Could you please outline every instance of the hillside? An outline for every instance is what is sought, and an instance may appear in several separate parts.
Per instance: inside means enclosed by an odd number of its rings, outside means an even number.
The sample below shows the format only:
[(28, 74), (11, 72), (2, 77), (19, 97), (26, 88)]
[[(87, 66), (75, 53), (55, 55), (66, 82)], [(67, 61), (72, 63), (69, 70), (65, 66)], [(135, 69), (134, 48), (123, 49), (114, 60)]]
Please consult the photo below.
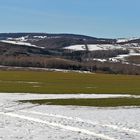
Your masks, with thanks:
[[(99, 38), (82, 35), (68, 34), (58, 34), (36, 33), (0, 33), (0, 65), (12, 66), (41, 67), (73, 69), (93, 71), (97, 71), (112, 73), (140, 74), (140, 63), (139, 65), (140, 57), (140, 39), (138, 38), (109, 39), (103, 38)], [(51, 57), (51, 63), (48, 63)]]

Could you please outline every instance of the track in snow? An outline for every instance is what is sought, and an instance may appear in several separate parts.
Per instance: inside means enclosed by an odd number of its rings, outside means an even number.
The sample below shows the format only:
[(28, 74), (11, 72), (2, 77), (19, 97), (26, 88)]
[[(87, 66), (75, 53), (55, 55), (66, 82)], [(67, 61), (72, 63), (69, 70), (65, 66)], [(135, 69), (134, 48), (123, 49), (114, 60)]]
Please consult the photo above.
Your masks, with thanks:
[(107, 140), (117, 140), (115, 139), (110, 137), (103, 134), (99, 134), (85, 129), (81, 129), (77, 127), (68, 126), (62, 125), (58, 123), (50, 123), (50, 122), (39, 119), (34, 118), (32, 117), (28, 117), (24, 115), (20, 115), (13, 113), (8, 113), (0, 112), (0, 115), (5, 115), (10, 117), (23, 119), (28, 121), (32, 121), (38, 123), (44, 124), (55, 127), (60, 127), (58, 128), (65, 129), (71, 131), (78, 132), (79, 134), (79, 132), (87, 135), (91, 135), (95, 137)]
[[(79, 127), (75, 124), (80, 123), (84, 124), (88, 125), (88, 124), (95, 127), (96, 125), (96, 127), (100, 126), (101, 127), (105, 127), (105, 129), (110, 128), (118, 131), (130, 133), (131, 134), (132, 132), (135, 136), (135, 134), (140, 135), (140, 131), (135, 129), (131, 129), (124, 127), (120, 127), (116, 125), (102, 124), (96, 123), (98, 122), (93, 122), (89, 120), (85, 120), (80, 118), (74, 117), (76, 118), (57, 114), (45, 113), (40, 112), (31, 110), (27, 110), (36, 106), (27, 106), (23, 108), (21, 108), (18, 110), (13, 110), (4, 112), (0, 112), (0, 115), (7, 116), (13, 118), (17, 118), (23, 120), (30, 121), (36, 123), (43, 124), (49, 126), (60, 128), (60, 132), (61, 134), (61, 129), (78, 133), (83, 133), (81, 134), (92, 136), (95, 138), (99, 138), (105, 140), (116, 140), (118, 139), (111, 136), (109, 136), (101, 132), (102, 133), (94, 132), (93, 130), (85, 128)], [(66, 124), (64, 124), (58, 121), (57, 119), (59, 119), (63, 120)], [(43, 117), (43, 119), (41, 116), (49, 117), (53, 120), (48, 120), (48, 117), (47, 119)], [(73, 124), (73, 122), (75, 126), (72, 125), (72, 126), (69, 124)], [(67, 122), (67, 120), (69, 121), (71, 122)], [(53, 117), (54, 119), (54, 120), (52, 119)], [(24, 110), (25, 108), (26, 110)], [(23, 113), (25, 114), (22, 114)]]
[[(10, 97), (9, 93), (8, 96), (1, 95), (0, 102), (0, 140), (22, 140), (20, 139), (27, 140), (86, 140), (126, 140), (139, 140), (140, 134), (140, 112), (139, 108), (103, 108), (85, 107), (63, 106), (54, 106), (42, 105), (24, 104), (16, 102), (18, 99), (29, 98), (31, 98), (31, 96), (27, 97), (29, 95), (18, 95)], [(32, 98), (37, 98), (35, 97), (32, 96)]]
[(76, 116), (76, 118), (65, 116), (54, 114), (43, 113), (34, 111), (22, 110), (20, 111), (22, 112), (29, 113), (41, 115), (46, 116), (58, 118), (69, 120), (80, 122), (81, 122), (93, 125), (99, 125), (103, 127), (109, 127), (116, 130), (123, 131), (130, 133), (135, 133), (140, 134), (140, 131), (139, 131), (135, 129), (131, 129), (124, 127), (120, 127), (116, 125), (101, 124), (97, 123), (98, 122), (93, 122), (89, 120), (84, 120), (80, 118), (77, 118)]

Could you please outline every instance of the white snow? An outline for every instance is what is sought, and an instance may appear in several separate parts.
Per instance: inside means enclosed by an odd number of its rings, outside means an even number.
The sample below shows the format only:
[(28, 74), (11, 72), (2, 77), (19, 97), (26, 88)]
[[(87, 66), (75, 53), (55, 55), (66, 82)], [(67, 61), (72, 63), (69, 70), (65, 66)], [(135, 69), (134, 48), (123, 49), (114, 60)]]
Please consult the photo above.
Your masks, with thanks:
[[(98, 97), (98, 95), (81, 94), (79, 95), (66, 95), (58, 94), (60, 95), (29, 94), (13, 93), (15, 94), (9, 93), (0, 93), (0, 139), (3, 140), (63, 140), (95, 140), (99, 139), (104, 140), (139, 140), (140, 134), (140, 109), (132, 107), (128, 108), (124, 108), (120, 107), (116, 108), (98, 108), (94, 107), (66, 106), (57, 106), (51, 105), (53, 106), (43, 105), (35, 105), (28, 103), (23, 104), (15, 102), (22, 99), (25, 100), (31, 99), (50, 98), (75, 97), (77, 98)], [(109, 95), (99, 95), (101, 97), (109, 97)], [(131, 95), (124, 95), (129, 97)], [(122, 96), (121, 94), (117, 96)]]
[(60, 69), (46, 68), (32, 67), (17, 67), (11, 66), (13, 67), (9, 66), (0, 65), (0, 68), (6, 68), (11, 69), (9, 68), (14, 69), (23, 69), (36, 70), (48, 71), (57, 72), (65, 72), (63, 73), (71, 72), (82, 73), (93, 74), (95, 74), (89, 71), (86, 71), (74, 70)]
[(115, 139), (105, 135), (96, 133), (94, 132), (89, 131), (85, 129), (80, 129), (82, 128), (75, 127), (64, 125), (63, 125), (56, 123), (51, 122), (42, 120), (41, 119), (37, 119), (32, 117), (28, 117), (24, 115), (20, 115), (12, 113), (5, 113), (1, 112), (3, 113), (0, 112), (0, 115), (11, 116), (9, 117), (17, 118), (25, 120), (34, 122), (44, 124), (49, 126), (58, 127), (58, 128), (70, 131), (76, 132), (80, 133), (79, 132), (87, 135), (91, 135), (98, 138), (102, 138), (108, 140), (115, 140)]
[[(3, 93), (0, 93), (0, 96), (3, 101), (3, 99), (14, 100), (19, 100), (34, 99), (69, 99), (73, 98), (77, 99), (88, 98), (86, 99), (95, 98), (114, 98), (127, 97), (140, 98), (140, 96), (131, 95), (127, 94), (39, 94), (35, 93), (37, 94), (25, 93), (16, 93), (12, 94), (8, 93), (8, 97), (7, 94)], [(29, 81), (28, 83), (30, 83)]]
[(128, 39), (117, 39), (117, 43), (123, 43), (129, 41)]
[(33, 45), (32, 45), (29, 43), (18, 41), (6, 40), (1, 40), (1, 42), (12, 44), (22, 45), (31, 46), (35, 46)]
[[(129, 53), (127, 54), (117, 55), (119, 56), (109, 58), (107, 59), (101, 59), (93, 58), (93, 60), (103, 62), (110, 61), (115, 63), (116, 62), (121, 62), (125, 64), (130, 64), (124, 60), (126, 59), (124, 58), (131, 56), (136, 56), (140, 55), (140, 44), (136, 43), (132, 43), (123, 45), (116, 44), (112, 45), (108, 44), (88, 44), (87, 46), (89, 51), (104, 50), (114, 50), (116, 49), (129, 50)], [(66, 49), (74, 51), (84, 51), (86, 50), (86, 46), (84, 44), (82, 45), (74, 45), (66, 47), (63, 48)], [(132, 64), (135, 65), (139, 66), (139, 64)], [(121, 41), (125, 41), (127, 40), (122, 40), (121, 38)], [(136, 39), (138, 38), (134, 38), (132, 39)]]
[(10, 44), (23, 45), (32, 47), (44, 49), (46, 47), (38, 47), (40, 46), (32, 45), (31, 43), (20, 41), (6, 40), (1, 40), (1, 42)]
[[(127, 48), (130, 52), (134, 51), (133, 52), (139, 51), (140, 53), (140, 44), (136, 43), (130, 43), (128, 44), (123, 44), (125, 45), (117, 44), (87, 44), (88, 49), (89, 51), (104, 50), (113, 50), (118, 49), (127, 50)], [(74, 51), (84, 51), (86, 50), (86, 46), (83, 44), (81, 45), (73, 45), (64, 47), (63, 49), (66, 49)]]
[(19, 41), (26, 42), (27, 41), (29, 36), (21, 36), (23, 37), (15, 38), (7, 38), (8, 41)]
[[(119, 45), (104, 44), (90, 44), (88, 45), (87, 46), (89, 51), (104, 50), (117, 49), (121, 49), (123, 48)], [(65, 49), (78, 51), (82, 51), (86, 50), (86, 48), (84, 44), (82, 45), (74, 45), (66, 47), (63, 48)]]
[(108, 60), (106, 59), (102, 59), (94, 58), (93, 60), (102, 62), (106, 62)]
[(44, 39), (48, 37), (46, 36), (34, 36), (34, 38)]
[[(118, 57), (109, 58), (110, 61), (117, 62), (122, 61), (122, 63), (127, 64), (128, 64), (130, 63), (125, 60), (126, 57), (135, 56), (140, 56), (140, 53), (131, 52), (128, 54), (124, 54), (116, 56)], [(133, 65), (135, 65), (134, 63)], [(137, 64), (137, 66), (138, 66), (138, 65)]]
[(23, 37), (15, 38), (15, 40), (24, 42), (27, 41), (29, 36), (21, 36)]
[(117, 39), (117, 43), (123, 43), (133, 40), (140, 39), (140, 38), (132, 37), (134, 38), (121, 38)]

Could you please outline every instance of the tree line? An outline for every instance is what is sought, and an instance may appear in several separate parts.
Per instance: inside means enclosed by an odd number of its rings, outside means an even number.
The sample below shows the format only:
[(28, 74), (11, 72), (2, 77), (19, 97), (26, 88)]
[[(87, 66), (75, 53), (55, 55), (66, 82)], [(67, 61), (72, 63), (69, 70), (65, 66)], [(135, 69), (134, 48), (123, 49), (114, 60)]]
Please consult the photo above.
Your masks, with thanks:
[(18, 57), (10, 56), (0, 56), (0, 65), (9, 66), (26, 67), (30, 67), (47, 68), (63, 69), (74, 70), (81, 70), (95, 72), (111, 73), (118, 74), (132, 74), (139, 75), (140, 73), (140, 67), (130, 64), (123, 64), (119, 62), (115, 63), (111, 62), (106, 62), (92, 61), (82, 62), (74, 61), (66, 59), (58, 58), (54, 57), (30, 56), (16, 56)]

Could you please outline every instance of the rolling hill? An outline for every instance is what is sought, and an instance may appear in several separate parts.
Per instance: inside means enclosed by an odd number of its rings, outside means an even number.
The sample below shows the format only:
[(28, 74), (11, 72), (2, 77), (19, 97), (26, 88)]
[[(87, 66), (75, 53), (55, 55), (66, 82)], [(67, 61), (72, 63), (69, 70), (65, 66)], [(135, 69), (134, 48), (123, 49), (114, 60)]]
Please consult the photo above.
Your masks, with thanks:
[[(0, 64), (8, 66), (24, 66), (28, 67), (32, 66), (37, 67), (63, 68), (70, 69), (86, 70), (91, 71), (102, 71), (112, 73), (122, 73), (135, 74), (139, 74), (140, 72), (139, 68), (140, 64), (138, 63), (140, 59), (140, 38), (122, 38), (118, 39), (98, 38), (89, 36), (72, 34), (59, 34), (37, 33), (0, 33)], [(130, 69), (131, 72), (126, 72), (126, 67)], [(47, 62), (51, 59), (51, 64)], [(131, 69), (133, 66), (133, 70)]]

